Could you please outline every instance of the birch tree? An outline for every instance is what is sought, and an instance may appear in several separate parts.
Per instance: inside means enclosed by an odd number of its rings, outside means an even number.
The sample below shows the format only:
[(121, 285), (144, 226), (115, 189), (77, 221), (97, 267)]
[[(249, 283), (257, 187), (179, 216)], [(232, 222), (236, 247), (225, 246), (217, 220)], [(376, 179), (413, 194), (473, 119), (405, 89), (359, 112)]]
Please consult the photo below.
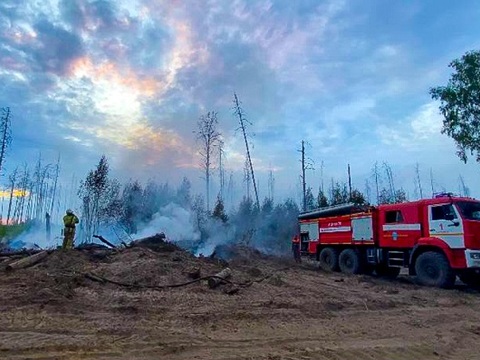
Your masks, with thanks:
[(210, 210), (210, 185), (211, 173), (214, 167), (214, 156), (218, 148), (219, 143), (220, 145), (221, 135), (217, 130), (218, 122), (216, 112), (213, 111), (201, 116), (197, 124), (198, 125), (197, 138), (200, 147), (199, 152), (201, 159), (201, 166), (205, 174), (206, 190), (206, 207), (208, 213)]

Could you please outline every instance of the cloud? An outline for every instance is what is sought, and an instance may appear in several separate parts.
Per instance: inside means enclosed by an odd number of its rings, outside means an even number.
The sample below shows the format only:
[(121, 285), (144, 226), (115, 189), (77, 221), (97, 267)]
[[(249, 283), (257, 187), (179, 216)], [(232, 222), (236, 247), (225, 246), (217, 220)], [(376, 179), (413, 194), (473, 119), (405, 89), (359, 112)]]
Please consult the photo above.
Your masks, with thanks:
[[(478, 21), (458, 21), (456, 31), (465, 33), (461, 37), (445, 34), (440, 47), (430, 26), (437, 26), (434, 19), (446, 20), (444, 13), (454, 11), (455, 20), (470, 19), (476, 7), (470, 2), (460, 9), (446, 2), (438, 10), (422, 5), (387, 5), (381, 2), (311, 1), (235, 1), (211, 0), (200, 2), (145, 0), (2, 0), (0, 4), (0, 73), (2, 106), (11, 106), (14, 116), (14, 161), (32, 158), (39, 152), (55, 155), (59, 150), (78, 167), (68, 165), (72, 171), (86, 171), (104, 152), (112, 161), (112, 165), (128, 176), (142, 177), (160, 174), (165, 177), (188, 173), (195, 179), (200, 178), (194, 133), (198, 117), (209, 110), (217, 111), (226, 147), (226, 166), (241, 180), (245, 157), (244, 142), (232, 109), (233, 92), (238, 94), (250, 126), (253, 161), (261, 184), (265, 184), (268, 171), (273, 168), (285, 189), (297, 179), (300, 141), (311, 143), (310, 156), (318, 163), (325, 159), (325, 174), (342, 177), (347, 161), (366, 169), (379, 157), (405, 164), (427, 154), (448, 154), (450, 143), (440, 134), (441, 120), (428, 96), (428, 87), (448, 76), (446, 65), (450, 59), (478, 43)], [(436, 163), (432, 155), (423, 159)]]
[(54, 25), (46, 20), (42, 20), (34, 26), (37, 41), (33, 45), (34, 50), (31, 54), (34, 60), (35, 68), (38, 66), (40, 71), (51, 73), (58, 75), (63, 75), (67, 73), (71, 63), (85, 53), (81, 39), (77, 36), (60, 27)]
[(445, 138), (441, 134), (442, 122), (442, 118), (439, 112), (437, 102), (431, 102), (421, 106), (415, 113), (403, 121), (397, 122), (395, 126), (380, 125), (376, 131), (383, 144), (391, 146), (392, 145), (402, 147), (408, 150), (417, 150), (425, 146), (428, 142), (430, 146), (441, 141)]

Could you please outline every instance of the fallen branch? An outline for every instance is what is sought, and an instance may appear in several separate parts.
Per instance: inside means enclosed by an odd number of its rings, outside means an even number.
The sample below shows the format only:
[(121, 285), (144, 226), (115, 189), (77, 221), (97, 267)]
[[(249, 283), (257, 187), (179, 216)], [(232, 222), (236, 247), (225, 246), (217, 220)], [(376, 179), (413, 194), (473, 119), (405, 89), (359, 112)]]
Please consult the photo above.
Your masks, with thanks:
[[(108, 283), (113, 284), (119, 286), (130, 288), (139, 288), (162, 290), (162, 289), (173, 288), (181, 287), (193, 284), (204, 280), (208, 280), (216, 276), (207, 276), (203, 277), (190, 281), (182, 283), (177, 284), (159, 285), (146, 285), (126, 283), (120, 282), (103, 277), (93, 273), (87, 273), (83, 275), (88, 279), (96, 282), (103, 283)], [(227, 280), (221, 279), (228, 283), (232, 283)]]
[(103, 243), (108, 246), (114, 249), (118, 248), (113, 244), (111, 243), (102, 236), (100, 235), (93, 235), (93, 237), (98, 239)]
[(6, 270), (9, 271), (28, 267), (34, 265), (42, 260), (47, 257), (49, 253), (47, 251), (43, 251), (38, 253), (11, 263), (6, 266)]
[[(291, 267), (279, 269), (273, 273), (258, 279), (242, 283), (235, 283), (227, 279), (219, 277), (216, 275), (206, 276), (183, 283), (162, 285), (147, 285), (127, 283), (117, 281), (103, 277), (94, 273), (85, 273), (84, 275), (87, 279), (104, 284), (108, 283), (128, 288), (161, 290), (171, 288), (176, 288), (190, 285), (198, 282), (207, 280), (212, 279), (218, 279), (219, 282), (224, 282), (228, 284), (242, 288), (249, 287), (254, 283), (258, 283), (263, 281), (269, 278), (279, 271), (284, 271), (290, 269)], [(233, 292), (237, 292), (236, 290)]]

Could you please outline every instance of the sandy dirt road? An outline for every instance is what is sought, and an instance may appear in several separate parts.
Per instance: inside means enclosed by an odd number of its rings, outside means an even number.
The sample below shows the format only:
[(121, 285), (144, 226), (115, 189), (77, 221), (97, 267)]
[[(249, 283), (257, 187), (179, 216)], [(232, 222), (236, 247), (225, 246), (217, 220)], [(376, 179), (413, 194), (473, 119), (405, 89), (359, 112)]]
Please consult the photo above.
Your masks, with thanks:
[(390, 281), (364, 276), (346, 276), (321, 272), (306, 265), (299, 266), (283, 261), (253, 257), (232, 261), (233, 281), (244, 282), (254, 279), (264, 279), (241, 289), (236, 295), (228, 295), (220, 289), (211, 290), (202, 282), (180, 288), (164, 290), (134, 289), (93, 282), (83, 277), (86, 272), (94, 272), (108, 278), (131, 283), (155, 285), (186, 281), (185, 273), (193, 267), (200, 267), (203, 274), (210, 274), (222, 268), (222, 264), (193, 258), (182, 252), (155, 253), (147, 249), (130, 249), (119, 253), (100, 256), (78, 251), (68, 253), (54, 252), (42, 263), (30, 268), (9, 273), (0, 271), (0, 359), (179, 359), (370, 359), (480, 359), (480, 294), (460, 285), (453, 291), (420, 287), (408, 278)]

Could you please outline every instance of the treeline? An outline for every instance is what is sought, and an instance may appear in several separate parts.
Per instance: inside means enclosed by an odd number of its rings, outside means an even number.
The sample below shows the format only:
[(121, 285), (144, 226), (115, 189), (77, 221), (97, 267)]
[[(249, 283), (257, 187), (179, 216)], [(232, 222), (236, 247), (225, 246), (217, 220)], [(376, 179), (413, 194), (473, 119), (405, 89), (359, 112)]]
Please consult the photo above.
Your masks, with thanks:
[[(231, 243), (240, 243), (272, 252), (281, 253), (288, 251), (289, 239), (296, 230), (299, 207), (292, 199), (276, 205), (271, 198), (266, 198), (260, 207), (250, 197), (244, 197), (238, 207), (227, 213), (220, 195), (217, 199), (213, 211), (207, 210), (204, 196), (192, 194), (190, 181), (185, 177), (178, 187), (173, 187), (167, 183), (159, 184), (149, 180), (145, 185), (133, 180), (122, 186), (117, 180), (110, 178), (108, 160), (103, 156), (95, 168), (89, 172), (85, 179), (81, 182), (78, 194), (82, 202), (81, 224), (79, 234), (81, 242), (90, 242), (94, 233), (112, 228), (119, 228), (128, 236), (132, 236), (147, 228), (161, 209), (172, 203), (188, 211), (193, 216), (182, 220), (192, 222), (196, 233), (200, 233), (200, 238), (190, 245), (192, 250), (200, 254), (210, 246)], [(163, 231), (168, 235), (169, 229), (152, 229), (153, 233)]]
[(1, 192), (2, 196), (2, 207), (0, 217), (2, 223), (11, 224), (17, 224), (27, 222), (30, 220), (40, 220), (44, 219), (46, 215), (50, 217), (53, 213), (58, 214), (61, 206), (59, 192), (62, 190), (58, 183), (60, 167), (59, 159), (56, 164), (44, 163), (40, 155), (33, 169), (26, 164), (21, 167), (17, 167), (7, 176), (7, 189)]
[[(394, 182), (394, 175), (391, 167), (387, 162), (380, 166), (376, 162), (372, 168), (371, 174), (365, 181), (365, 189), (363, 192), (357, 188), (351, 185), (351, 181), (345, 181), (343, 182), (331, 180), (330, 186), (326, 189), (321, 185), (315, 194), (312, 187), (308, 187), (305, 193), (307, 210), (329, 206), (332, 206), (351, 202), (359, 205), (378, 204), (390, 204), (408, 201), (408, 197), (406, 192), (402, 187), (396, 188)], [(415, 179), (421, 188), (421, 184), (420, 177), (416, 175)], [(418, 164), (416, 170), (416, 174), (419, 175)]]

